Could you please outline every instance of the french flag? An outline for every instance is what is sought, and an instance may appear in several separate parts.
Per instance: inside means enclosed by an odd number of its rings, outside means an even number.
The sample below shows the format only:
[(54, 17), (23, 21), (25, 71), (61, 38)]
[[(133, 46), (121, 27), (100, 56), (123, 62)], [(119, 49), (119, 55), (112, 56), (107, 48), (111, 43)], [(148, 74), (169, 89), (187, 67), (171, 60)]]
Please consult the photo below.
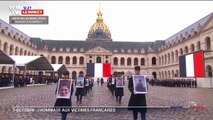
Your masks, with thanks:
[(110, 77), (111, 73), (111, 64), (107, 63), (87, 63), (87, 74), (93, 77)]
[(179, 57), (179, 63), (180, 77), (204, 77), (205, 75), (204, 62), (203, 55), (203, 51), (198, 51), (200, 52), (196, 52), (192, 54), (184, 55)]

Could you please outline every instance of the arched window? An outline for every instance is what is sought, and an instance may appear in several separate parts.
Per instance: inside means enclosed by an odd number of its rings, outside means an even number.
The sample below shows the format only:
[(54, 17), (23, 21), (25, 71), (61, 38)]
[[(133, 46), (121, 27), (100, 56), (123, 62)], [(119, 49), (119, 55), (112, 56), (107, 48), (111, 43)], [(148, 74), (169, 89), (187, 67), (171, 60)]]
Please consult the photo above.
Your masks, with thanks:
[(25, 57), (27, 54), (27, 50), (25, 50), (24, 53)]
[(171, 55), (172, 59), (171, 60), (173, 64), (174, 61), (174, 52), (172, 50)]
[(165, 71), (165, 79), (167, 79), (167, 71)]
[(20, 55), (23, 55), (23, 49), (21, 47), (20, 51)]
[(167, 63), (167, 55), (165, 53), (164, 58), (164, 62), (166, 66)]
[(158, 79), (162, 79), (161, 72), (159, 72)]
[(66, 56), (66, 64), (70, 64), (70, 57), (68, 56)]
[(161, 57), (159, 56), (158, 60), (159, 58), (159, 65), (161, 65)]
[(177, 63), (179, 57), (178, 54), (178, 50), (176, 50), (175, 53), (175, 59)]
[(141, 66), (144, 66), (145, 64), (145, 58), (141, 58)]
[(97, 57), (96, 60), (97, 63), (101, 63), (101, 57)]
[(201, 45), (199, 40), (197, 43), (197, 51), (201, 50)]
[(164, 80), (165, 79), (163, 70), (162, 72), (162, 79)]
[(8, 73), (12, 73), (12, 67), (9, 67), (8, 69)]
[(184, 49), (180, 48), (180, 55), (183, 55), (183, 50)]
[(188, 47), (186, 45), (184, 49), (185, 54), (189, 53), (188, 52)]
[(122, 57), (120, 60), (120, 65), (123, 65), (121, 66), (125, 65), (125, 59)]
[(191, 44), (190, 47), (191, 52), (193, 53), (195, 51), (194, 44)]
[(131, 65), (131, 58), (129, 58), (131, 57), (127, 58), (127, 65)]
[(164, 59), (163, 54), (161, 57), (162, 61), (162, 66), (164, 63)]
[(179, 77), (179, 71), (177, 69), (176, 72), (175, 77)]
[(138, 65), (138, 58), (134, 58), (134, 65)]
[(172, 78), (174, 78), (175, 77), (174, 70), (172, 70)]
[(6, 73), (6, 67), (4, 65), (2, 68), (2, 73)]
[(14, 48), (12, 44), (10, 46), (10, 53), (9, 51), (10, 55), (13, 55), (13, 50)]
[(212, 67), (209, 65), (206, 67), (207, 75), (206, 77), (212, 77)]
[(170, 73), (170, 71), (168, 71), (168, 79), (170, 79), (171, 78)]
[(156, 57), (152, 57), (152, 65), (156, 65)]
[(15, 55), (18, 55), (19, 51), (18, 47), (16, 47), (15, 50)]
[(79, 65), (83, 65), (84, 63), (84, 57), (81, 56), (80, 59), (79, 63), (81, 64)]
[(210, 37), (206, 37), (205, 39), (206, 45), (206, 50), (211, 50), (211, 41)]
[(152, 72), (152, 74), (154, 78), (154, 79), (158, 79), (157, 78), (156, 72)]
[(30, 56), (30, 50), (28, 53), (28, 56)]
[(57, 57), (53, 56), (51, 58), (51, 64), (56, 64), (56, 58)]
[(118, 58), (116, 56), (113, 61), (114, 66), (115, 65), (118, 65)]
[(3, 49), (6, 54), (8, 51), (8, 43), (6, 41), (4, 44), (4, 49)]
[(72, 79), (76, 79), (76, 71), (73, 71), (72, 74)]
[(74, 56), (72, 62), (74, 63), (72, 64), (77, 64), (77, 58), (78, 57)]
[(170, 64), (170, 53), (168, 53), (168, 64)]
[(63, 64), (63, 58), (64, 57), (60, 56), (59, 55), (58, 64)]

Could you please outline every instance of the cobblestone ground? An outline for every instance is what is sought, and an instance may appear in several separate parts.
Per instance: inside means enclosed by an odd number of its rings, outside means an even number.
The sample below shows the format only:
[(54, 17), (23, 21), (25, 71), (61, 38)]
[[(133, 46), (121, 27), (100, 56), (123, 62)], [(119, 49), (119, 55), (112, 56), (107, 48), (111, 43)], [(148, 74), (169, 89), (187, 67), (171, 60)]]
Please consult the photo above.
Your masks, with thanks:
[[(213, 120), (213, 89), (195, 88), (175, 88), (155, 86), (149, 86), (149, 90), (147, 96), (147, 105), (154, 108), (149, 108), (146, 115), (148, 120)], [(15, 106), (27, 107), (31, 106), (32, 108), (36, 107), (45, 106), (53, 106), (55, 101), (54, 92), (55, 94), (56, 83), (51, 85), (39, 85), (27, 87), (20, 88), (16, 88), (4, 89), (0, 90), (0, 120), (59, 120), (61, 116), (60, 113), (54, 112), (18, 112), (11, 109)], [(124, 95), (121, 105), (115, 102), (115, 97), (112, 97), (111, 93), (107, 89), (106, 85), (100, 86), (95, 85), (92, 92), (90, 92), (87, 96), (83, 97), (83, 103), (80, 105), (76, 103), (76, 97), (72, 95), (73, 106), (109, 106), (124, 107), (128, 105), (130, 93), (125, 85)], [(116, 109), (116, 112), (104, 112), (106, 113), (98, 112), (73, 112), (68, 114), (68, 120), (132, 120), (132, 112), (124, 108), (122, 109)], [(160, 108), (163, 106), (189, 106), (191, 102), (194, 102), (198, 105), (202, 105), (205, 107), (203, 109), (193, 108), (182, 108), (172, 109)]]

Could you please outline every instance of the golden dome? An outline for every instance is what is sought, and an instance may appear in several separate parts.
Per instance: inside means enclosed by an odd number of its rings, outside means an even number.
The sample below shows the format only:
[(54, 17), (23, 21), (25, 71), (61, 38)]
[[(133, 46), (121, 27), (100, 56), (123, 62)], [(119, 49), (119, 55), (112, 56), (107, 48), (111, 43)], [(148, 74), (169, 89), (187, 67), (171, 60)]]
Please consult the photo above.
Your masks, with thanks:
[(103, 21), (102, 15), (103, 15), (100, 8), (99, 9), (99, 10), (97, 14), (96, 24), (95, 22), (90, 28), (88, 36), (97, 30), (101, 30), (100, 29), (104, 32), (108, 34), (109, 34), (110, 38), (111, 36), (108, 26), (107, 28), (107, 26)]

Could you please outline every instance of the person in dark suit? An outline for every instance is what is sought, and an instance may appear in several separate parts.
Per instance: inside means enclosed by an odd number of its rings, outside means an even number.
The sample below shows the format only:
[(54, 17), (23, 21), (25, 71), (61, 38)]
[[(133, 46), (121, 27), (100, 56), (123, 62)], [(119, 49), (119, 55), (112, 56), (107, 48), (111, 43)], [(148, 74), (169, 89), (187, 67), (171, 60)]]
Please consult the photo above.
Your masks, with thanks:
[[(83, 88), (76, 88), (76, 92), (75, 95), (77, 98), (76, 104), (77, 103), (81, 102), (79, 103), (81, 104), (82, 103), (82, 99), (85, 93), (85, 88), (84, 90), (85, 84), (85, 77), (84, 79)], [(79, 77), (84, 77), (83, 74), (83, 72), (80, 72), (79, 75)]]
[(109, 87), (112, 94), (112, 97), (114, 97), (115, 93), (115, 89), (116, 87), (115, 82), (115, 78), (116, 74), (113, 74), (112, 77), (109, 78)]
[(90, 85), (89, 80), (89, 76), (87, 74), (85, 77), (85, 88), (84, 86), (85, 90), (85, 97), (89, 92), (89, 83)]
[[(145, 120), (146, 118), (146, 98), (145, 94), (134, 94), (134, 90), (133, 79), (131, 76), (129, 79), (128, 88), (131, 93), (131, 96), (130, 97), (128, 107), (129, 105), (128, 109), (133, 111), (133, 116), (134, 120), (137, 120), (138, 116), (138, 111), (141, 115), (141, 120)], [(140, 73), (140, 66), (135, 66), (134, 71), (135, 69), (135, 75), (139, 75)]]
[(102, 87), (104, 83), (104, 79), (102, 78), (101, 78), (101, 85)]
[[(123, 86), (123, 82), (122, 79), (117, 79), (116, 77), (115, 82), (116, 86), (115, 90), (116, 102), (119, 102), (120, 105), (121, 103), (122, 96), (124, 96), (124, 88), (120, 86)], [(117, 77), (121, 77), (121, 74), (119, 73), (118, 72)]]
[[(73, 83), (71, 86), (70, 98), (69, 99), (63, 98), (57, 98), (55, 103), (55, 107), (61, 109), (61, 117), (62, 115), (61, 120), (66, 120), (67, 116), (67, 113), (71, 112), (71, 108), (72, 104), (71, 99), (73, 92)], [(70, 72), (66, 71), (63, 73), (64, 77), (65, 80), (69, 78), (69, 73)], [(57, 88), (56, 87), (56, 91), (55, 94), (57, 92)], [(66, 109), (65, 110), (65, 111), (62, 110)]]

